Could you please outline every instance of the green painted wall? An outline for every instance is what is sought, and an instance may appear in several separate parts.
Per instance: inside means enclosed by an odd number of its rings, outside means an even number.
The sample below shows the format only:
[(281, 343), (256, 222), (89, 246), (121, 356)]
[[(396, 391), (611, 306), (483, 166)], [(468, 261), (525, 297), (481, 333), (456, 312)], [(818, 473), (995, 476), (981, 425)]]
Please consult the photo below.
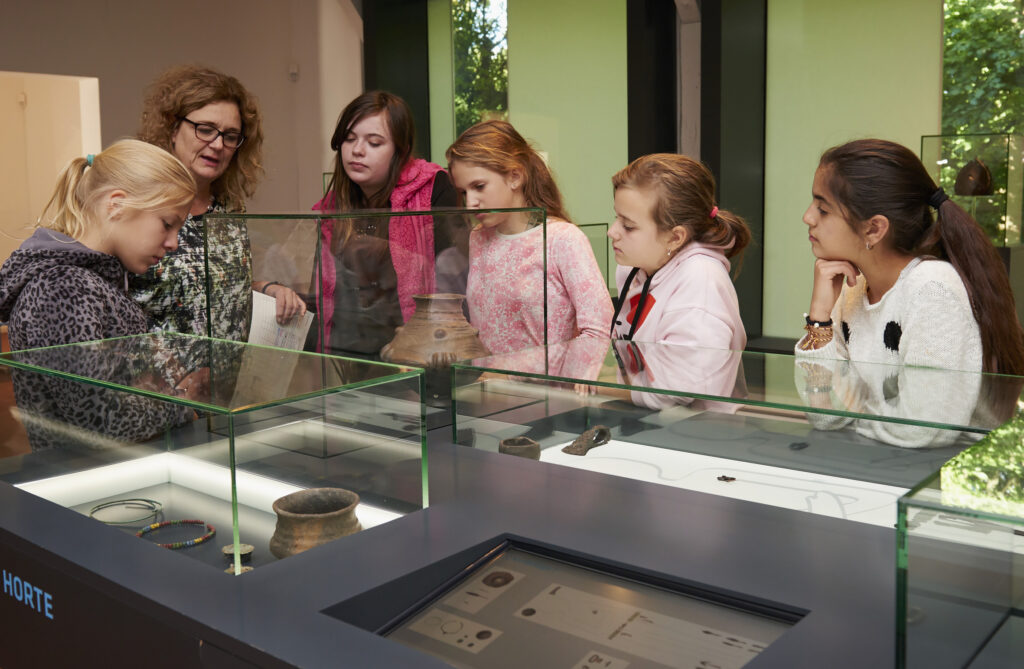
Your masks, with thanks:
[(764, 335), (796, 337), (802, 334), (802, 313), (807, 310), (811, 288), (813, 260), (802, 215), (808, 205), (813, 174), (821, 153), (827, 148), (855, 138), (878, 137), (900, 142), (918, 152), (921, 135), (936, 134), (940, 129), (942, 41), (942, 0), (776, 0), (768, 2), (765, 198)]
[(446, 165), (445, 152), (454, 141), (454, 112), (453, 103), (454, 95), (451, 23), (451, 0), (427, 0), (428, 60), (430, 118), (430, 128), (417, 128), (418, 132), (430, 132), (431, 155), (428, 159), (442, 166)]
[(510, 122), (541, 151), (545, 151), (572, 216), (577, 223), (609, 222), (613, 216), (610, 177), (627, 164), (626, 0), (508, 0), (508, 13)]

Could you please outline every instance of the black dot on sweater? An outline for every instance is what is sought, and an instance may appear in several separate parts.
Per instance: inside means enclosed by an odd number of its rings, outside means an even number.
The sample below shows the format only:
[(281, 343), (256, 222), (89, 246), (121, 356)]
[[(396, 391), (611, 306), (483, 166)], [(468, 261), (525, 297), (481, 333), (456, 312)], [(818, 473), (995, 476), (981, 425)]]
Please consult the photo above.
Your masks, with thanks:
[(844, 339), (844, 340), (849, 345), (850, 335), (850, 327), (846, 321), (841, 321), (841, 327)]
[(902, 334), (902, 330), (900, 325), (894, 321), (890, 321), (885, 326), (883, 338), (884, 343), (887, 348), (894, 352), (898, 352), (898, 350)]

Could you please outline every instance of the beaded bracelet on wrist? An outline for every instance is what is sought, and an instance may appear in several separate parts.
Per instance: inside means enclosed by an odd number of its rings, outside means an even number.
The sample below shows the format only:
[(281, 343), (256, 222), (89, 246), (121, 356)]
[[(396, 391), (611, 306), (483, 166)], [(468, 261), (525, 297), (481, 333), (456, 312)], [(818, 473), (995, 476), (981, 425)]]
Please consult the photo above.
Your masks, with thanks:
[(216, 531), (213, 526), (201, 520), (195, 519), (187, 519), (183, 520), (174, 520), (151, 524), (143, 528), (136, 533), (136, 536), (141, 537), (145, 534), (163, 527), (174, 525), (194, 525), (205, 526), (207, 533), (200, 537), (184, 541), (169, 543), (157, 543), (158, 546), (174, 550), (175, 549), (185, 548), (197, 545), (210, 539), (215, 535)]
[(831, 326), (824, 327), (814, 326), (809, 324), (804, 327), (807, 334), (800, 346), (800, 350), (815, 350), (829, 343), (833, 337), (833, 330)]

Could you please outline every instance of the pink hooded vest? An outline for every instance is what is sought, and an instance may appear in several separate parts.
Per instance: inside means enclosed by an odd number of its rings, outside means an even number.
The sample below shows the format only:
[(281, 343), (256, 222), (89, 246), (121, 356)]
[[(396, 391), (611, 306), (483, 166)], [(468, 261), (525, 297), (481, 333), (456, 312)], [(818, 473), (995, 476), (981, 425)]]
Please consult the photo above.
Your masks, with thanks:
[[(435, 292), (433, 218), (429, 216), (396, 216), (389, 220), (389, 247), (398, 282), (398, 296), (404, 322), (409, 320), (416, 307), (412, 295)], [(389, 199), (392, 211), (424, 211), (430, 209), (434, 182), (437, 172), (444, 171), (440, 166), (418, 158), (406, 164)], [(317, 297), (322, 306), (323, 340), (328, 340), (333, 324), (334, 296), (336, 276), (334, 258), (331, 249), (333, 221), (324, 218), (321, 223), (321, 274), (322, 294)], [(312, 207), (317, 211), (329, 211), (335, 208), (335, 197), (332, 191)], [(322, 340), (316, 350), (324, 350)]]

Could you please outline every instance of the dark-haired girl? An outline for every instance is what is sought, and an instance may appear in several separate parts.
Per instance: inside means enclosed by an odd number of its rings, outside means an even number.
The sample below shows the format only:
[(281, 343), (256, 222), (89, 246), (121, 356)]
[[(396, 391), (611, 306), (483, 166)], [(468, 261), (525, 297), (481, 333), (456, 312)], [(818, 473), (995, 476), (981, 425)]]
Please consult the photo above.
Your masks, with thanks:
[[(978, 378), (962, 374), (957, 394), (965, 401), (946, 403), (934, 394), (942, 389), (907, 387), (896, 370), (913, 366), (1019, 375), (1024, 373), (1024, 343), (1006, 270), (978, 223), (937, 187), (916, 155), (905, 147), (885, 140), (865, 139), (834, 147), (823, 154), (813, 182), (811, 203), (804, 215), (815, 260), (812, 296), (805, 324), (806, 335), (797, 343), (797, 354), (805, 359), (833, 359), (899, 365), (890, 375), (880, 366), (861, 366), (861, 395), (878, 398), (873, 411), (954, 421), (969, 419), (978, 390)], [(818, 377), (808, 383), (809, 392), (824, 396), (836, 390), (833, 378)], [(901, 430), (871, 420), (870, 437), (891, 437)], [(931, 445), (919, 436), (896, 436), (887, 442), (908, 446)], [(825, 368), (817, 365), (812, 377)]]
[[(439, 219), (441, 239), (435, 239), (435, 219), (426, 215), (355, 221), (351, 219), (325, 220), (322, 224), (323, 249), (322, 262), (324, 350), (375, 356), (394, 335), (394, 329), (411, 316), (415, 308), (412, 295), (435, 292), (435, 256), (451, 244), (444, 233), (444, 221)], [(415, 129), (411, 110), (403, 99), (385, 91), (367, 91), (351, 101), (342, 112), (330, 143), (336, 153), (334, 171), (324, 198), (312, 207), (316, 210), (346, 212), (369, 209), (390, 209), (394, 211), (420, 211), (456, 205), (456, 195), (448, 175), (440, 166), (413, 156)]]
[(816, 257), (813, 290), (804, 336), (797, 350), (863, 361), (1015, 374), (1024, 374), (1024, 344), (1007, 275), (999, 257), (976, 221), (937, 187), (916, 155), (900, 144), (870, 139), (851, 142), (825, 152), (815, 173), (811, 204), (802, 218), (808, 226), (812, 251)]

